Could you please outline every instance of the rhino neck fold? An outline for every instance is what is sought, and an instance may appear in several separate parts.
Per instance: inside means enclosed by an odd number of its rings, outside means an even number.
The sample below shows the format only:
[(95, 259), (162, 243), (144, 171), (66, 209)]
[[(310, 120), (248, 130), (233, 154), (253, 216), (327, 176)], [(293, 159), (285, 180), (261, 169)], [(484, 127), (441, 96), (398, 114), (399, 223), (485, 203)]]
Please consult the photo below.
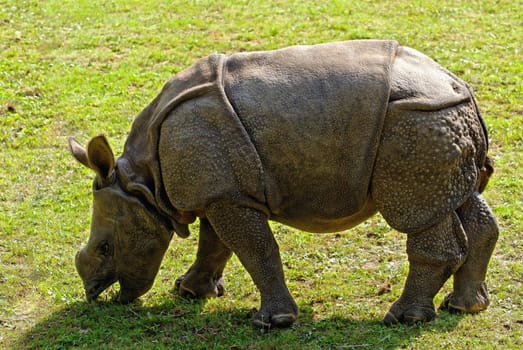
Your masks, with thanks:
[[(117, 160), (123, 190), (129, 193), (137, 193), (161, 214), (172, 222), (178, 222), (181, 210), (194, 211), (205, 207), (193, 207), (169, 197), (172, 191), (168, 190), (162, 174), (163, 159), (160, 159), (159, 150), (160, 134), (165, 120), (178, 118), (176, 110), (182, 103), (207, 98), (217, 101), (217, 105), (222, 111), (220, 125), (229, 125), (228, 133), (232, 131), (233, 135), (223, 135), (228, 139), (237, 139), (235, 146), (239, 145), (243, 153), (248, 149), (249, 158), (254, 162), (253, 166), (257, 172), (261, 171), (261, 164), (246, 132), (226, 96), (223, 87), (223, 70), (226, 60), (224, 55), (212, 55), (198, 61), (191, 67), (177, 74), (163, 87), (162, 91), (135, 119), (125, 145), (123, 155)], [(171, 158), (175, 159), (188, 158), (187, 149), (198, 149), (198, 145), (186, 144), (182, 147), (178, 147), (171, 152)], [(227, 157), (234, 163), (245, 162), (245, 154), (235, 154), (236, 150), (228, 149)], [(178, 188), (195, 185), (186, 183), (188, 179), (182, 179), (174, 186)], [(259, 183), (254, 197), (259, 201), (263, 202), (263, 196), (259, 195)], [(179, 174), (172, 173), (169, 177), (177, 178)], [(205, 176), (196, 172), (198, 177)], [(233, 163), (233, 168), (240, 165)], [(258, 173), (257, 177), (262, 179)]]
[[(217, 77), (213, 74), (206, 74), (204, 69), (195, 77), (189, 77), (186, 71), (180, 73), (166, 84), (161, 92), (135, 119), (125, 145), (123, 155), (117, 160), (123, 189), (129, 193), (140, 192), (149, 204), (153, 206), (164, 216), (168, 217), (171, 221), (176, 219), (177, 210), (169, 201), (165, 193), (161, 171), (161, 166), (158, 154), (159, 131), (164, 120), (175, 106), (187, 100), (205, 93), (214, 83)], [(221, 60), (221, 56), (212, 56), (212, 60)], [(201, 59), (196, 65), (205, 66)], [(185, 81), (184, 85), (180, 80)], [(176, 79), (179, 75), (181, 79)]]

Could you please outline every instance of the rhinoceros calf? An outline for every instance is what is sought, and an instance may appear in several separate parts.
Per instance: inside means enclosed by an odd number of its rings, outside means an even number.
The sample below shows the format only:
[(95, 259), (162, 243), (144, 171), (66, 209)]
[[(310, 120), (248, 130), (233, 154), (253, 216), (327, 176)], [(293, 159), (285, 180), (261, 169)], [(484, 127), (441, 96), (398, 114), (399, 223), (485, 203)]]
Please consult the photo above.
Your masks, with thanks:
[(444, 299), (443, 308), (473, 313), (487, 308), (489, 300), (485, 279), (487, 266), (498, 236), (497, 223), (481, 194), (493, 170), (487, 155), (487, 133), (470, 88), (464, 83), (423, 54), (392, 41), (363, 40), (293, 47), (272, 51), (207, 56), (173, 77), (158, 96), (136, 117), (121, 157), (116, 160), (105, 136), (94, 137), (85, 149), (70, 138), (70, 150), (76, 159), (96, 172), (91, 232), (87, 245), (76, 255), (76, 267), (84, 283), (87, 299), (92, 300), (117, 280), (121, 286), (119, 301), (127, 303), (149, 291), (174, 231), (183, 238), (189, 235), (188, 224), (200, 218), (199, 244), (196, 261), (175, 283), (179, 291), (198, 297), (221, 296), (224, 292), (223, 269), (233, 252), (237, 255), (261, 293), (261, 306), (253, 321), (259, 327), (284, 327), (293, 324), (299, 311), (285, 284), (279, 250), (267, 221), (272, 220), (312, 232), (331, 232), (349, 229), (379, 211), (392, 227), (407, 234), (407, 246), (410, 268), (403, 293), (383, 319), (385, 323), (428, 321), (436, 316), (433, 298), (447, 279), (454, 274), (454, 290)]

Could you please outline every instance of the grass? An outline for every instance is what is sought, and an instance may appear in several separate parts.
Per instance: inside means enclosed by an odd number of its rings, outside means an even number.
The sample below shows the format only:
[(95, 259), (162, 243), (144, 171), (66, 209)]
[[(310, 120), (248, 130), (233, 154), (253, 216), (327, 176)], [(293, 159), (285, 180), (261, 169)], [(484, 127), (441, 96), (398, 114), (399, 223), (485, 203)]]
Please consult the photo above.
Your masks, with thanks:
[[(521, 348), (523, 344), (523, 312), (522, 215), (523, 69), (521, 42), (523, 35), (523, 4), (521, 0), (502, 1), (331, 1), (327, 2), (281, 1), (32, 1), (0, 0), (0, 347), (46, 349), (87, 348), (264, 349), (445, 348)], [(455, 315), (442, 312), (434, 322), (425, 325), (385, 327), (379, 322), (392, 302), (399, 296), (407, 271), (404, 236), (390, 229), (379, 216), (346, 233), (320, 235), (305, 233), (277, 224), (272, 225), (282, 251), (288, 285), (302, 312), (298, 323), (290, 329), (263, 333), (249, 326), (253, 308), (258, 307), (259, 294), (235, 257), (227, 267), (228, 293), (224, 297), (203, 302), (187, 300), (173, 293), (174, 279), (185, 271), (195, 257), (197, 234), (186, 240), (174, 238), (152, 290), (138, 302), (125, 307), (109, 302), (116, 289), (105, 293), (106, 300), (93, 305), (87, 304), (72, 260), (76, 251), (89, 235), (91, 174), (73, 161), (66, 148), (67, 136), (75, 135), (83, 142), (102, 131), (119, 153), (134, 117), (158, 93), (166, 79), (201, 57), (214, 52), (231, 53), (243, 50), (256, 50), (357, 38), (393, 38), (432, 57), (472, 84), (477, 94), (491, 137), (491, 151), (497, 170), (486, 194), (503, 229), (487, 275), (493, 304), (487, 311), (476, 315)], [(449, 282), (435, 300), (439, 303), (452, 286)]]

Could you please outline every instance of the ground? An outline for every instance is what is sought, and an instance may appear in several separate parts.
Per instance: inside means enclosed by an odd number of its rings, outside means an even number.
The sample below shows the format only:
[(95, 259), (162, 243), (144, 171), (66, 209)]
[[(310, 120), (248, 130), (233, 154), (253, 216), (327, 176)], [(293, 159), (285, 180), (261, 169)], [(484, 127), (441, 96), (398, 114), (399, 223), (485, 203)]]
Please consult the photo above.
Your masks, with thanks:
[[(335, 1), (326, 2), (292, 1), (123, 1), (99, 2), (62, 0), (32, 1), (0, 0), (0, 348), (62, 348), (293, 349), (414, 348), (523, 348), (523, 254), (520, 233), (523, 227), (522, 201), (523, 69), (521, 42), (523, 35), (523, 2), (446, 0), (417, 2)], [(208, 53), (227, 53), (358, 38), (392, 38), (424, 52), (471, 84), (474, 88), (491, 137), (491, 154), (497, 170), (485, 194), (499, 221), (501, 233), (487, 277), (492, 299), (490, 309), (476, 315), (457, 315), (441, 312), (435, 321), (426, 325), (383, 327), (381, 318), (401, 292), (407, 270), (404, 235), (389, 228), (379, 216), (352, 230), (336, 234), (305, 233), (277, 224), (272, 225), (281, 248), (288, 285), (300, 308), (301, 316), (293, 328), (263, 333), (250, 326), (253, 309), (258, 306), (259, 294), (235, 257), (226, 269), (227, 295), (208, 301), (187, 300), (172, 292), (174, 281), (195, 259), (197, 233), (185, 241), (174, 237), (153, 289), (136, 303), (124, 307), (110, 301), (117, 294), (114, 288), (103, 294), (100, 303), (87, 304), (73, 262), (76, 250), (89, 235), (91, 173), (77, 164), (67, 152), (67, 138), (73, 135), (83, 142), (100, 133), (106, 133), (118, 155), (134, 117), (158, 92), (169, 77)], [(435, 298), (438, 304), (451, 287), (451, 280)]]

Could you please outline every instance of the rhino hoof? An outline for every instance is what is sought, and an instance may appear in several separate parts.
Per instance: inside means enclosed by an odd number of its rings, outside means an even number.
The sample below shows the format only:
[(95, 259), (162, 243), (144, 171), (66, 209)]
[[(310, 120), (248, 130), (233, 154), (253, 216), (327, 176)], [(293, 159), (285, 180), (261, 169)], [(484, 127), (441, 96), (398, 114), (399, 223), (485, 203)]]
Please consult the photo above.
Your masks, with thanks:
[(181, 296), (192, 298), (197, 298), (199, 297), (197, 293), (193, 290), (191, 288), (187, 287), (185, 283), (183, 283), (185, 276), (186, 275), (183, 275), (176, 279), (175, 283), (175, 287), (176, 291), (178, 291)]
[(455, 293), (449, 293), (444, 299), (440, 307), (441, 310), (446, 310), (452, 313), (474, 313), (482, 311), (486, 309), (490, 303), (488, 295), (488, 292), (483, 293), (478, 292), (472, 298), (468, 298), (468, 303), (466, 298), (457, 296)]
[(387, 326), (389, 326), (400, 323), (400, 322), (391, 312), (387, 312), (387, 313), (383, 321), (383, 323)]
[(201, 281), (196, 281), (200, 283), (192, 283), (191, 279), (186, 277), (188, 275), (183, 275), (176, 279), (175, 284), (175, 289), (183, 296), (195, 298), (204, 298), (219, 297), (224, 295), (225, 291), (225, 283), (222, 277), (217, 280), (207, 281), (205, 283), (201, 283)]
[(387, 326), (395, 325), (399, 323), (406, 324), (424, 323), (432, 320), (436, 317), (436, 313), (434, 308), (429, 307), (417, 306), (413, 306), (405, 311), (399, 310), (390, 310), (383, 319), (383, 323)]
[(286, 314), (279, 314), (271, 316), (269, 320), (264, 320), (263, 315), (256, 315), (253, 321), (253, 325), (258, 328), (263, 328), (261, 329), (269, 330), (272, 328), (287, 328), (291, 326), (297, 318), (296, 314), (288, 313)]

